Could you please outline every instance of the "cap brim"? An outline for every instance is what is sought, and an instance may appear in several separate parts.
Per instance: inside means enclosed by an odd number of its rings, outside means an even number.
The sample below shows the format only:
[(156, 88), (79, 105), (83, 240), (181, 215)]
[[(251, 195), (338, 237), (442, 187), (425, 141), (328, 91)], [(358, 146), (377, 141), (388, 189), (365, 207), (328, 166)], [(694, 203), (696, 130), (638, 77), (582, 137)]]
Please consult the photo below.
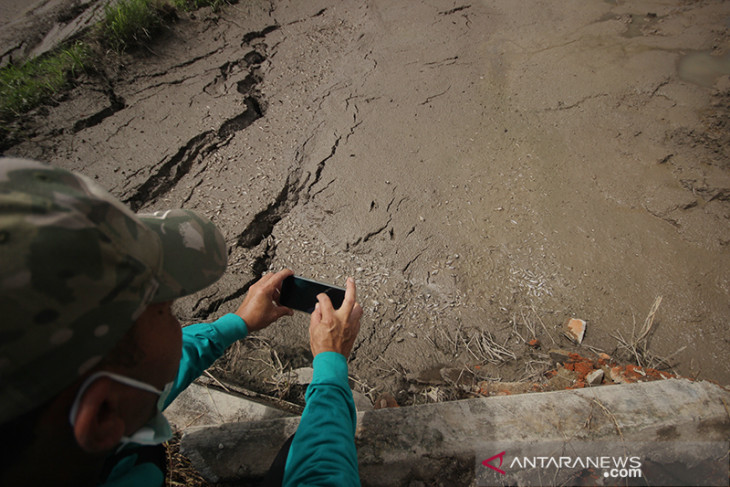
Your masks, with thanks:
[(137, 214), (139, 219), (159, 236), (162, 246), (162, 266), (156, 276), (159, 282), (159, 286), (152, 302), (163, 302), (191, 294), (212, 284), (224, 274), (227, 264), (227, 251), (225, 241), (221, 233), (211, 221), (189, 210), (178, 209), (158, 212), (151, 214)]

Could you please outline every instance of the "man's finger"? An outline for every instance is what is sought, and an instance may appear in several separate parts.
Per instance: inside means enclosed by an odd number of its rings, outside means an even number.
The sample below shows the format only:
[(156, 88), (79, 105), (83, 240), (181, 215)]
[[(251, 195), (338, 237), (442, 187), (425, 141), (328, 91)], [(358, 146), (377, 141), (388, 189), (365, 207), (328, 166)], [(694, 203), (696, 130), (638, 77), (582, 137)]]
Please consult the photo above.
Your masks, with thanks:
[(294, 274), (294, 272), (290, 269), (284, 269), (271, 275), (270, 282), (269, 280), (268, 285), (273, 286), (277, 289), (281, 290), (280, 289), (283, 282), (286, 278)]
[(281, 306), (279, 306), (275, 308), (275, 313), (276, 319), (273, 321), (275, 321), (284, 316), (292, 316), (294, 311), (287, 307)]
[(342, 305), (339, 309), (345, 312), (348, 317), (356, 303), (356, 289), (354, 279), (348, 276), (346, 284), (346, 290)]
[(268, 273), (263, 275), (262, 276), (257, 283), (263, 286), (270, 281), (273, 276), (273, 274), (272, 273)]
[(361, 318), (363, 314), (363, 310), (361, 306), (357, 303), (356, 303), (350, 315), (350, 321), (357, 321)]
[(294, 274), (294, 273), (291, 269), (285, 268), (274, 274), (274, 280), (279, 283), (283, 282), (286, 278)]
[(323, 319), (329, 320), (334, 313), (334, 309), (330, 299), (328, 295), (324, 293), (320, 293), (317, 298), (319, 305), (319, 311)]

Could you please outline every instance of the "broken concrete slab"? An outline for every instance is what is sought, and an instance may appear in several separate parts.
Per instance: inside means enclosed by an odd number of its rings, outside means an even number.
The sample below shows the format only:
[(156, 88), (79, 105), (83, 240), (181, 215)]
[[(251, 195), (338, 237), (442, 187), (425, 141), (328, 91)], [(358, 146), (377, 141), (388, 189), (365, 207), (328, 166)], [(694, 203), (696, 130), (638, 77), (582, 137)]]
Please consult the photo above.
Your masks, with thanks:
[(165, 416), (177, 431), (185, 431), (188, 427), (217, 425), (226, 423), (256, 421), (291, 416), (291, 414), (281, 410), (237, 395), (224, 392), (199, 384), (193, 383), (176, 398), (164, 412)]
[[(380, 409), (359, 413), (356, 439), (361, 477), (365, 485), (398, 485), (408, 480), (424, 480), (447, 477), (469, 484), (474, 477), (474, 459), (491, 452), (479, 450), (488, 441), (554, 442), (573, 439), (609, 441), (659, 442), (666, 441), (692, 441), (700, 437), (705, 441), (726, 441), (730, 430), (730, 417), (725, 406), (730, 402), (730, 391), (713, 383), (671, 379), (661, 381), (555, 392), (473, 399), (408, 407)], [(252, 480), (263, 476), (284, 441), (295, 432), (299, 418), (283, 418), (251, 423), (234, 423), (211, 427), (190, 428), (182, 438), (181, 449), (205, 477), (212, 482)]]

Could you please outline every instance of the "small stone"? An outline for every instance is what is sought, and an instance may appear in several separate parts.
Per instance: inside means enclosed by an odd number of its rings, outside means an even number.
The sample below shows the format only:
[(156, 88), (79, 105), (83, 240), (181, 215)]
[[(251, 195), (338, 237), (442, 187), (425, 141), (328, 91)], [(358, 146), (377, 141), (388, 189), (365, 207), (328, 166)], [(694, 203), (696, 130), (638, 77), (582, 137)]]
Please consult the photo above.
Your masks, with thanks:
[(393, 395), (387, 392), (382, 392), (377, 398), (374, 405), (374, 409), (381, 409), (386, 408), (399, 407), (397, 402)]
[(586, 322), (580, 319), (572, 318), (566, 323), (564, 331), (565, 336), (569, 339), (575, 343), (580, 344), (582, 341), (585, 333), (586, 327)]
[(597, 369), (589, 373), (586, 377), (586, 381), (588, 385), (595, 386), (601, 384), (604, 377), (604, 371), (601, 369)]
[(614, 366), (616, 367), (611, 367), (609, 376), (611, 380), (616, 383), (628, 383), (630, 382), (625, 375), (623, 369), (619, 366)]

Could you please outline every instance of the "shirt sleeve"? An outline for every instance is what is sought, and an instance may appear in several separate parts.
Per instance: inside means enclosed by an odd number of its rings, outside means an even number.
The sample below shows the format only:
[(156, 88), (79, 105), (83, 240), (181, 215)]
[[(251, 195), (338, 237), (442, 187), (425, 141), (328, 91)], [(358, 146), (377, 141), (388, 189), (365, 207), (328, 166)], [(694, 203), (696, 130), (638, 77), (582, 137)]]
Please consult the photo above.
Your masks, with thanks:
[(220, 357), (231, 344), (238, 340), (245, 338), (249, 333), (244, 319), (233, 313), (225, 315), (211, 323), (203, 323), (187, 326), (182, 329), (182, 355), (176, 379), (165, 403), (165, 408), (184, 390)]
[(288, 455), (284, 475), (283, 486), (360, 486), (357, 456), (354, 440), (356, 425), (356, 412), (351, 390), (348, 385), (347, 362), (344, 356), (335, 352), (322, 352), (315, 357), (313, 363), (314, 373), (312, 383), (308, 386), (306, 394), (306, 405)]

